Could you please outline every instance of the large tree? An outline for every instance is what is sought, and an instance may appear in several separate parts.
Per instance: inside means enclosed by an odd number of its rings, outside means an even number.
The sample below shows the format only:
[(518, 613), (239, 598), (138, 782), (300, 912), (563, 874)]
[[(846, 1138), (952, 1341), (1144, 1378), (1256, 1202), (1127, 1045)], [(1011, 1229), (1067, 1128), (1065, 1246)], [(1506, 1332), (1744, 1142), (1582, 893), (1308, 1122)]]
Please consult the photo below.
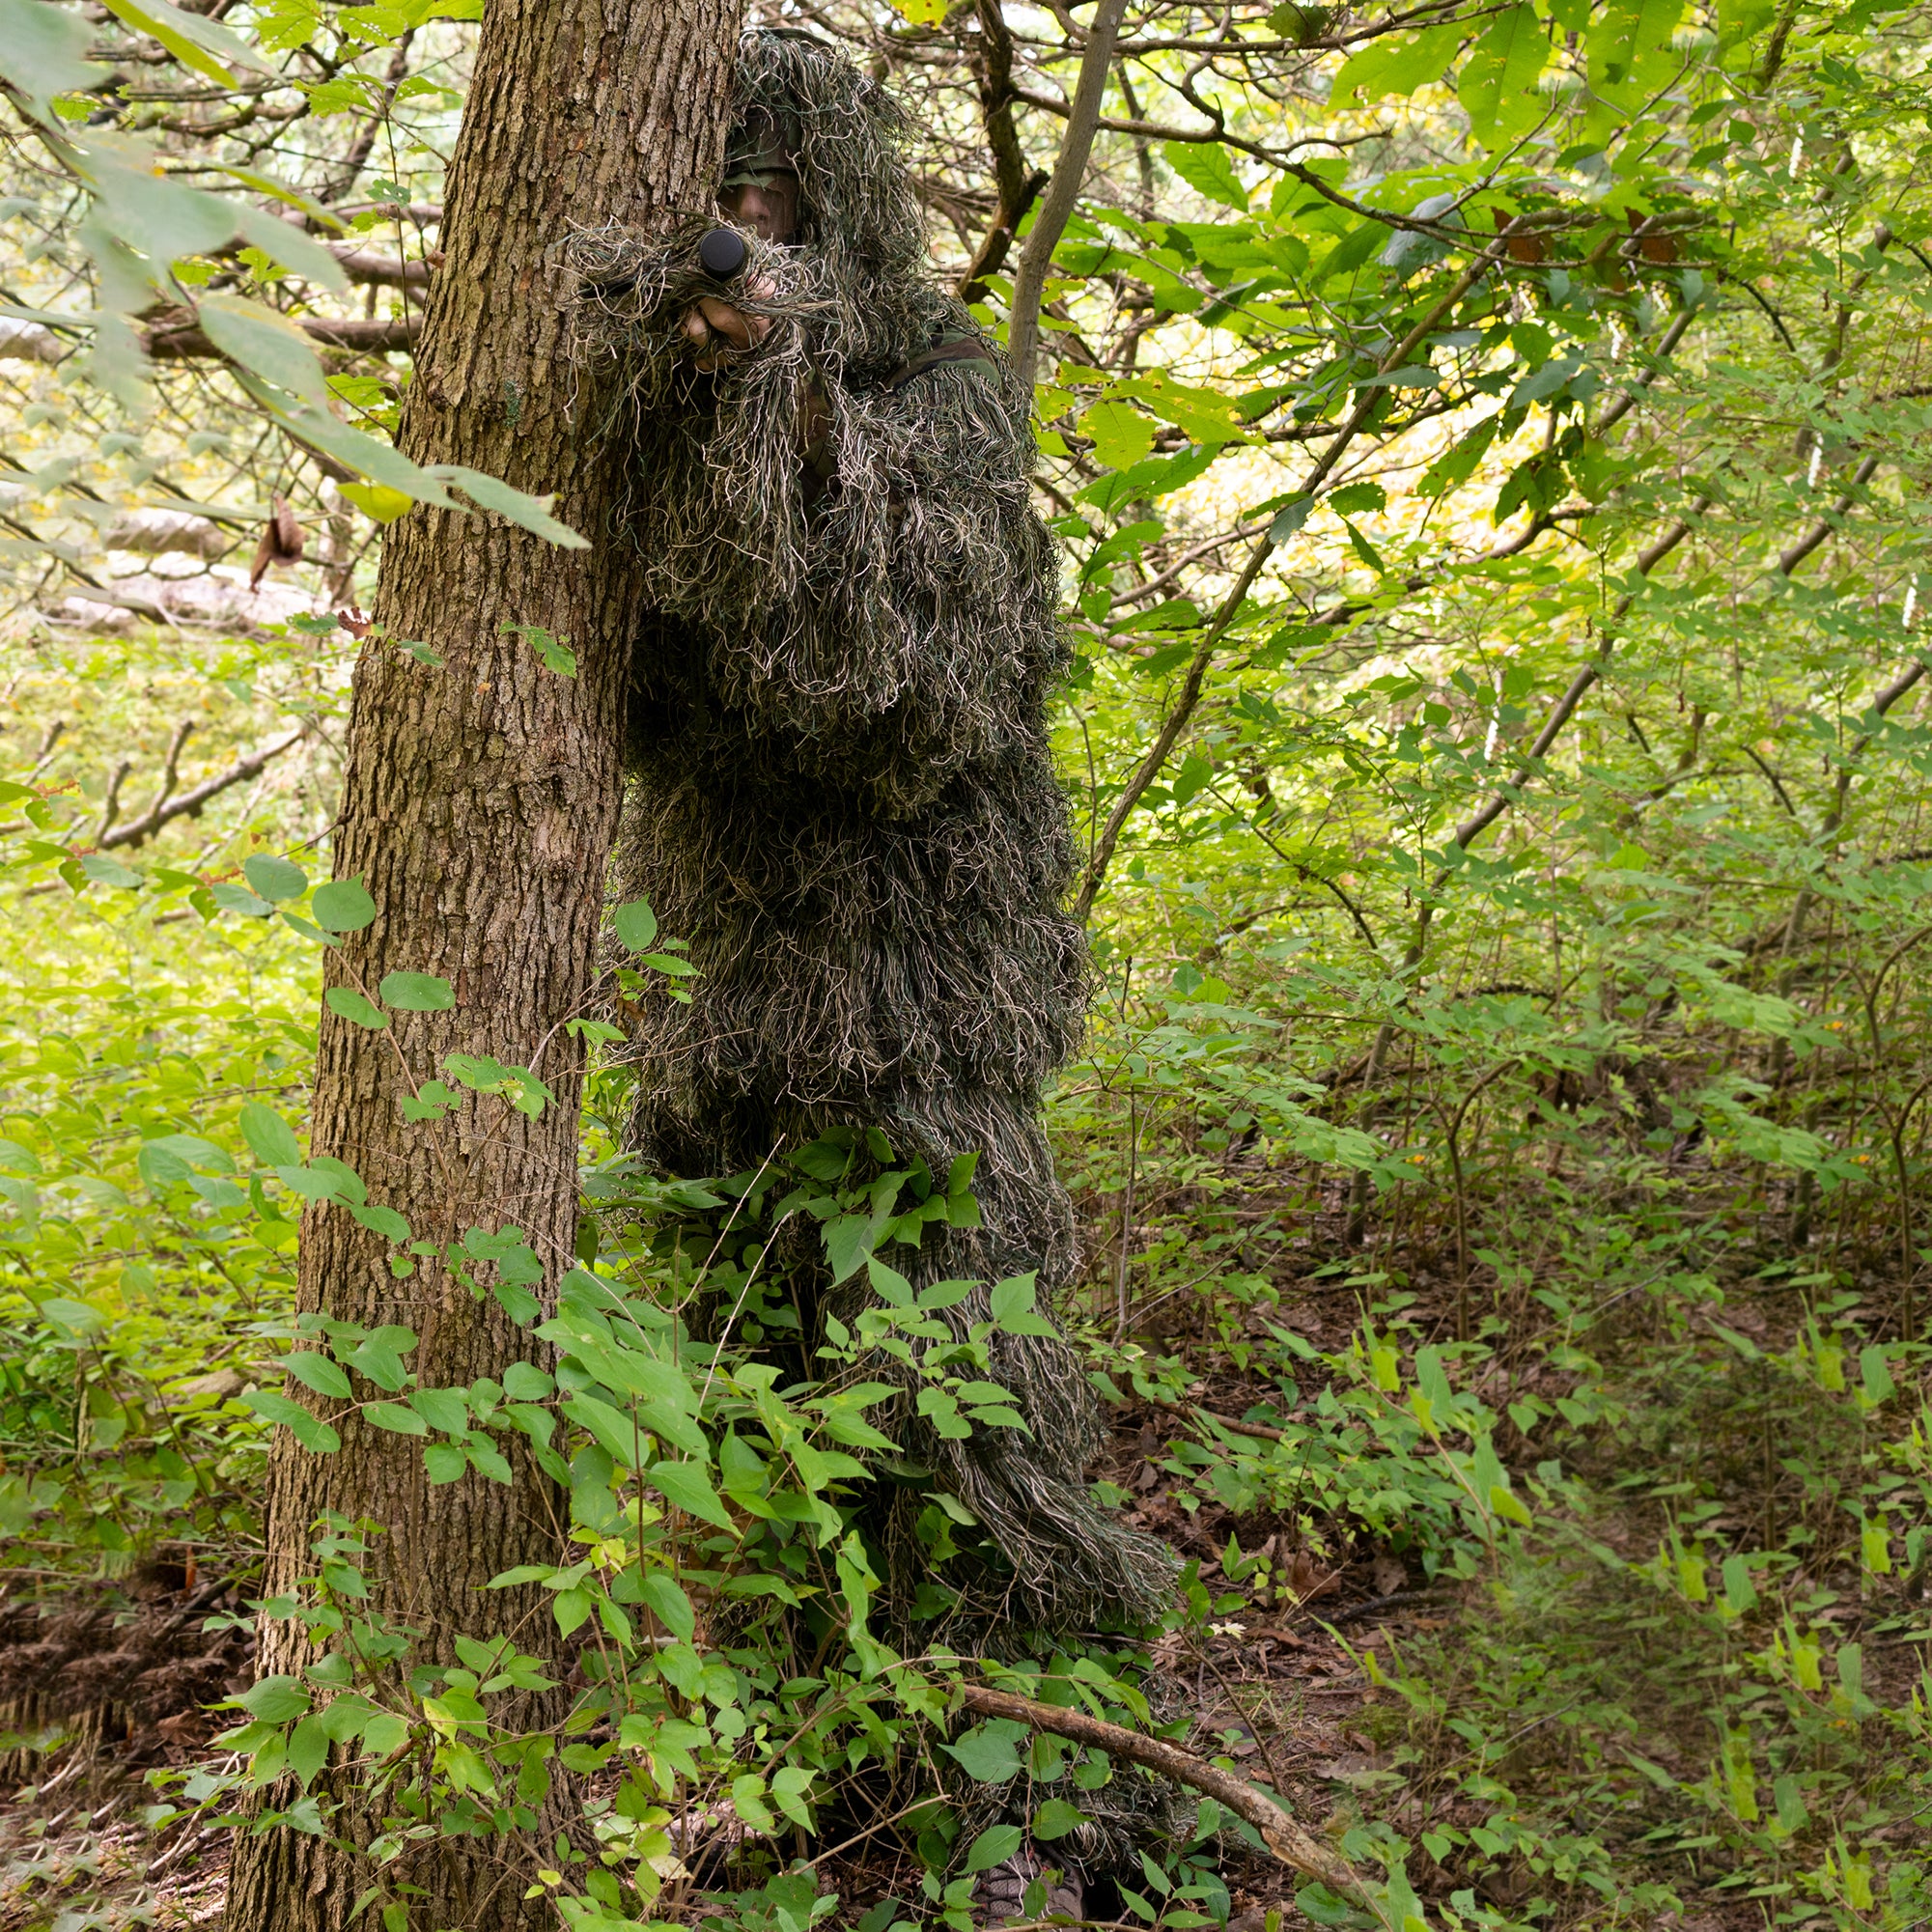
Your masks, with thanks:
[[(610, 535), (625, 469), (617, 438), (604, 439), (574, 367), (559, 243), (579, 225), (649, 223), (706, 195), (723, 150), (737, 0), (497, 0), (486, 14), (401, 440), (420, 464), (455, 462), (557, 497), (557, 514), (593, 542), (567, 549), (504, 520), (421, 505), (388, 533), (377, 617), (357, 670), (335, 869), (364, 882), (378, 913), (331, 961), (331, 985), (373, 989), (395, 970), (442, 977), (456, 992), (449, 1010), (400, 1014), (386, 1032), (323, 1012), (311, 1155), (342, 1160), (428, 1244), (516, 1225), (552, 1276), (570, 1262), (575, 1223), (581, 1048), (565, 1027), (592, 985), (607, 854), (617, 815), (625, 655), (637, 616), (634, 575)], [(327, 1511), (382, 1524), (367, 1564), (376, 1606), (445, 1660), (457, 1636), (516, 1629), (526, 1650), (558, 1643), (554, 1623), (508, 1592), (481, 1594), (490, 1577), (555, 1549), (555, 1518), (543, 1474), (518, 1454), (508, 1486), (476, 1473), (433, 1486), (419, 1442), (347, 1418), (338, 1454), (317, 1457), (281, 1431), (271, 1469), (268, 1586), (281, 1589), (310, 1570), (312, 1526)], [(406, 1326), (420, 1338), (410, 1365), (424, 1387), (469, 1385), (529, 1350), (494, 1299), (476, 1300), (434, 1254), (399, 1280), (382, 1236), (332, 1206), (310, 1211), (301, 1249), (300, 1308), (366, 1327)], [(359, 1888), (349, 1859), (322, 1836), (277, 1829), (238, 1838), (227, 1919), (239, 1932), (315, 1932), (344, 1923)], [(535, 1910), (490, 1839), (447, 1838), (406, 1863), (422, 1924), (511, 1928)], [(404, 1116), (405, 1068), (435, 1068), (453, 1050), (537, 1071), (555, 1098), (533, 1118), (478, 1097), (452, 1122), (457, 1151)], [(261, 1671), (294, 1673), (311, 1660), (299, 1622), (264, 1624)], [(530, 625), (570, 642), (574, 676), (531, 645)], [(531, 1697), (525, 1724), (553, 1720), (555, 1692)]]

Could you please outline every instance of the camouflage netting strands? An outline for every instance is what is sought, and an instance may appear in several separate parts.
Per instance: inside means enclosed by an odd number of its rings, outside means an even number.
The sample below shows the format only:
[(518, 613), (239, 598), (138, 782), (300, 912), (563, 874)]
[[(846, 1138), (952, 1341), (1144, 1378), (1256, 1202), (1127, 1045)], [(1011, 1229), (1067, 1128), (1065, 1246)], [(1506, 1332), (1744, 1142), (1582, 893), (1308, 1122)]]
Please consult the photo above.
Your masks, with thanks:
[[(1077, 1047), (1090, 979), (1082, 934), (1060, 909), (1074, 868), (1065, 807), (1048, 757), (1045, 700), (1065, 664), (1051, 542), (1029, 504), (1030, 410), (1001, 353), (927, 276), (920, 212), (900, 156), (901, 114), (882, 88), (834, 51), (796, 35), (757, 34), (743, 43), (729, 183), (797, 178), (798, 230), (789, 242), (747, 236), (744, 267), (722, 284), (704, 267), (698, 244), (719, 217), (697, 211), (666, 238), (605, 231), (576, 238), (579, 353), (612, 378), (616, 431), (634, 440), (639, 485), (628, 522), (655, 608), (634, 651), (629, 802), (616, 881), (622, 898), (647, 897), (699, 969), (689, 1006), (655, 1000), (639, 1032), (635, 1145), (673, 1173), (738, 1172), (834, 1127), (878, 1128), (902, 1162), (922, 1158), (937, 1175), (972, 1151), (983, 1226), (932, 1233), (910, 1272), (917, 1284), (1037, 1272), (1049, 1297), (1072, 1281), (1078, 1260), (1071, 1211), (1039, 1122), (1041, 1085)], [(1032, 1428), (947, 1442), (908, 1414), (905, 1447), (973, 1512), (1003, 1562), (966, 1588), (954, 1614), (976, 1624), (1068, 1630), (1144, 1620), (1165, 1604), (1172, 1571), (1162, 1553), (1094, 1502), (1084, 1471), (1101, 1440), (1093, 1398), (1074, 1354), (1058, 1339), (1000, 1337), (994, 1366)], [(918, 1548), (902, 1504), (881, 1501), (894, 1613), (910, 1612)], [(698, 356), (683, 323), (706, 295), (768, 325), (747, 349), (714, 335)], [(819, 1317), (852, 1310), (852, 1285), (822, 1297)]]

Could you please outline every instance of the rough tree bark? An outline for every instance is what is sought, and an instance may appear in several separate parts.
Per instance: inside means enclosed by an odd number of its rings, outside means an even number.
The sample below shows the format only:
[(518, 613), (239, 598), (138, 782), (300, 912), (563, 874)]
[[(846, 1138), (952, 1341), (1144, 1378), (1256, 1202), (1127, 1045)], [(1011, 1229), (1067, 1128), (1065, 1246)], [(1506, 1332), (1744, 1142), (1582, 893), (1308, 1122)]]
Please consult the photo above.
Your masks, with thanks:
[[(457, 462), (557, 498), (556, 513), (594, 544), (560, 550), (494, 517), (417, 509), (388, 534), (377, 612), (387, 636), (430, 645), (441, 667), (372, 636), (357, 665), (336, 876), (361, 876), (379, 910), (330, 960), (329, 981), (371, 991), (393, 969), (442, 975), (457, 993), (453, 1012), (401, 1015), (385, 1034), (322, 1014), (311, 1152), (345, 1161), (426, 1240), (460, 1240), (468, 1227), (520, 1226), (551, 1278), (569, 1265), (575, 1225), (581, 1050), (562, 1029), (592, 983), (607, 856), (619, 806), (624, 658), (636, 621), (636, 593), (614, 529), (625, 482), (622, 448), (601, 445), (569, 356), (559, 245), (575, 224), (640, 223), (707, 200), (721, 160), (741, 0), (490, 0), (450, 181), (441, 266), (432, 282), (401, 440), (418, 462)], [(446, 1486), (427, 1483), (420, 1442), (365, 1428), (344, 1415), (339, 1454), (312, 1457), (278, 1431), (269, 1480), (267, 1593), (313, 1570), (312, 1526), (326, 1510), (382, 1525), (367, 1566), (377, 1607), (420, 1631), (429, 1657), (448, 1660), (455, 1635), (509, 1632), (539, 1655), (557, 1636), (541, 1604), (481, 1589), (494, 1573), (557, 1552), (558, 1500), (525, 1458), (508, 1488), (472, 1472)], [(532, 1349), (491, 1299), (479, 1302), (434, 1259), (394, 1279), (385, 1244), (333, 1206), (309, 1210), (302, 1235), (299, 1305), (370, 1327), (398, 1323), (421, 1337), (411, 1364), (426, 1387), (471, 1383)], [(236, 1932), (340, 1932), (355, 1900), (358, 1873), (314, 1835), (282, 1830), (238, 1834), (226, 1923)], [(407, 1861), (412, 1925), (503, 1932), (551, 1918), (488, 1837), (433, 1844)], [(421, 1080), (453, 1050), (537, 1069), (557, 1098), (534, 1122), (490, 1100), (466, 1106), (441, 1139), (401, 1117), (405, 1061)], [(308, 1661), (295, 1623), (265, 1624), (260, 1669), (292, 1672)], [(555, 675), (513, 624), (569, 636), (577, 675)], [(521, 1721), (541, 1724), (558, 1714), (533, 1698)]]

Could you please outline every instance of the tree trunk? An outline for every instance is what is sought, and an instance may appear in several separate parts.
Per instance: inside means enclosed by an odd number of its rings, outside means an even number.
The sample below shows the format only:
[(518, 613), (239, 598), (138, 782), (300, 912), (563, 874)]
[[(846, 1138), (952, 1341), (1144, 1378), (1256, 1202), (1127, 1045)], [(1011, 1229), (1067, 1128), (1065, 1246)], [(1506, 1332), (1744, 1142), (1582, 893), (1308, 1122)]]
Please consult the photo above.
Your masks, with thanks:
[[(593, 983), (607, 856), (619, 807), (622, 705), (638, 599), (615, 527), (627, 473), (620, 439), (599, 446), (595, 406), (572, 366), (560, 245), (577, 225), (642, 224), (707, 201), (721, 161), (741, 0), (490, 0), (450, 180), (441, 266), (434, 276), (401, 441), (418, 462), (460, 462), (534, 492), (557, 491), (556, 514), (594, 544), (561, 550), (493, 516), (417, 508), (388, 533), (374, 633), (357, 664), (336, 875), (362, 878), (378, 910), (375, 922), (329, 956), (328, 981), (374, 994), (391, 970), (441, 975), (456, 991), (454, 1011), (399, 1014), (385, 1033), (322, 1013), (311, 1154), (342, 1160), (426, 1242), (461, 1241), (468, 1228), (520, 1227), (552, 1283), (572, 1260), (582, 1050), (563, 1029)], [(270, 1458), (266, 1595), (314, 1573), (313, 1526), (325, 1511), (377, 1524), (366, 1566), (375, 1607), (420, 1633), (419, 1657), (448, 1661), (455, 1637), (514, 1631), (524, 1651), (556, 1656), (560, 1642), (542, 1592), (482, 1592), (492, 1574), (560, 1554), (564, 1502), (525, 1455), (511, 1453), (515, 1481), (427, 1482), (421, 1441), (369, 1429), (323, 1400), (343, 1438), (338, 1454), (313, 1456), (279, 1430)], [(332, 1205), (308, 1210), (301, 1246), (299, 1307), (370, 1328), (396, 1323), (420, 1336), (410, 1364), (423, 1387), (471, 1384), (538, 1348), (490, 1297), (479, 1300), (434, 1256), (396, 1279), (387, 1243)], [(310, 1834), (238, 1833), (226, 1924), (236, 1932), (338, 1932), (368, 1872)], [(412, 1926), (499, 1932), (554, 1918), (543, 1901), (525, 1905), (513, 1841), (485, 1835), (434, 1842), (405, 1861)], [(556, 1097), (535, 1120), (472, 1095), (444, 1128), (406, 1122), (397, 1102), (455, 1050), (536, 1070)], [(264, 1623), (260, 1670), (294, 1673), (313, 1659), (297, 1622)], [(548, 670), (520, 626), (541, 626), (575, 650), (575, 676)], [(366, 1843), (352, 1789), (337, 1788), (343, 1835)], [(562, 1716), (554, 1692), (517, 1714), (531, 1728)], [(436, 668), (383, 635), (430, 646)]]

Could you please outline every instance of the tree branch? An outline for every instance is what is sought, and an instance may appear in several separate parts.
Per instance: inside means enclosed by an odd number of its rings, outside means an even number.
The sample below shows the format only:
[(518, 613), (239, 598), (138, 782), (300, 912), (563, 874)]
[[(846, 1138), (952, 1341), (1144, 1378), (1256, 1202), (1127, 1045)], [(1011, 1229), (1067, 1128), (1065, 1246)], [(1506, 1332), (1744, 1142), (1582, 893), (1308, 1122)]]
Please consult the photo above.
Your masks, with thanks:
[(97, 843), (99, 850), (140, 845), (176, 818), (198, 815), (209, 801), (228, 789), (258, 775), (273, 759), (304, 739), (307, 727), (301, 726), (266, 746), (238, 760), (234, 765), (170, 802), (179, 751), (192, 726), (184, 723), (178, 731), (160, 790), (148, 810), (139, 818), (101, 836)]
[(1253, 1827), (1275, 1858), (1353, 1902), (1374, 1912), (1361, 1880), (1344, 1859), (1318, 1843), (1289, 1812), (1284, 1802), (1181, 1748), (1074, 1710), (1049, 1705), (1009, 1693), (968, 1684), (961, 1692), (964, 1707), (980, 1715), (1011, 1720), (1140, 1765), (1208, 1796)]
[(1089, 31), (1061, 148), (1022, 252), (1015, 279), (1009, 325), (1009, 354), (1025, 390), (1030, 396), (1038, 351), (1041, 298), (1052, 254), (1076, 207), (1101, 112), (1115, 42), (1127, 0), (1098, 0), (1093, 25)]
[[(420, 330), (420, 316), (384, 320), (350, 318), (302, 317), (296, 324), (319, 345), (365, 354), (413, 350)], [(193, 322), (162, 322), (144, 331), (144, 350), (153, 360), (225, 360), (210, 339)]]

